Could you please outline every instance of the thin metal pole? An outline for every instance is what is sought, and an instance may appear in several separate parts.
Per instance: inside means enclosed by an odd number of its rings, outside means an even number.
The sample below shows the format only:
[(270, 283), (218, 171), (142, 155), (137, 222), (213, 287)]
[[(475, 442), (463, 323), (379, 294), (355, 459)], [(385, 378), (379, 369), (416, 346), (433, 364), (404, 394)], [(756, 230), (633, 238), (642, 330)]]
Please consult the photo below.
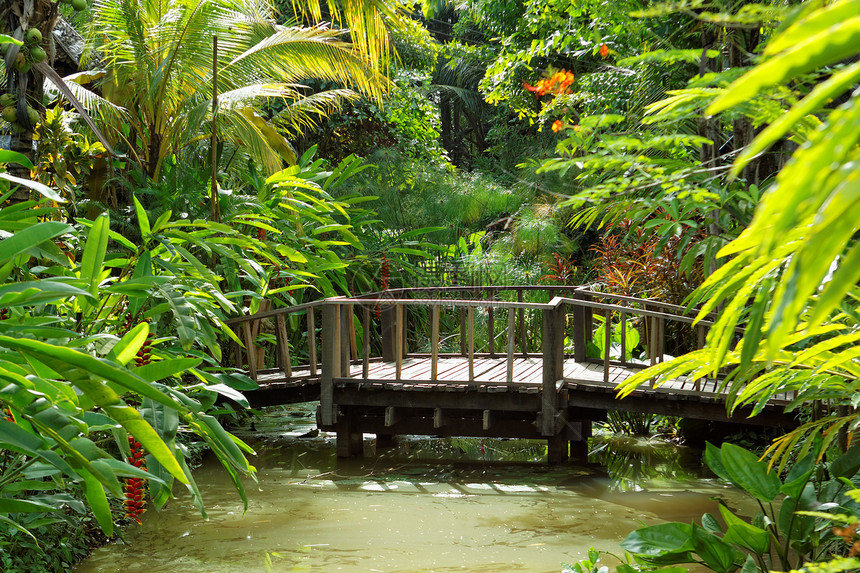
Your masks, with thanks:
[(216, 222), (220, 222), (220, 208), (218, 196), (217, 171), (217, 119), (218, 97), (218, 40), (217, 35), (213, 37), (213, 81), (211, 147), (211, 194), (210, 198), (211, 216), (212, 220)]

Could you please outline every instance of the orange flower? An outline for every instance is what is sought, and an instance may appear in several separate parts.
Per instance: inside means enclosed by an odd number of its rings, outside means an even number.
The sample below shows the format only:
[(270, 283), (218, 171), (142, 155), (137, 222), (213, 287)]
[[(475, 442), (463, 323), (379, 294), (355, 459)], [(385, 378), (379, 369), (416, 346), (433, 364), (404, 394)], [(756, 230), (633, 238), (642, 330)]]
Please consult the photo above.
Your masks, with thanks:
[(607, 45), (605, 43), (603, 44), (602, 44), (599, 50), (599, 53), (601, 57), (605, 59), (609, 54), (610, 51)]
[(534, 92), (538, 98), (548, 93), (557, 94), (570, 93), (570, 87), (576, 78), (572, 72), (566, 70), (562, 70), (555, 73), (551, 76), (542, 78), (535, 86), (533, 86), (524, 81), (522, 84), (525, 89)]
[(553, 132), (559, 132), (564, 126), (563, 122), (561, 120), (557, 120), (553, 123), (551, 128)]

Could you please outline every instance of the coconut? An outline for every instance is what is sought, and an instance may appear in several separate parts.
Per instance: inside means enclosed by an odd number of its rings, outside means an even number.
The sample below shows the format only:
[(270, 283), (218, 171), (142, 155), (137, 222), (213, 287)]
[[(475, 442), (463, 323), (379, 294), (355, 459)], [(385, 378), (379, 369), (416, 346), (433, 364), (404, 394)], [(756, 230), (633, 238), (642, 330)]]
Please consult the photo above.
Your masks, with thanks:
[(37, 28), (31, 28), (27, 31), (26, 38), (26, 42), (33, 44), (37, 44), (41, 43), (42, 39), (43, 39), (41, 31)]
[(11, 106), (8, 106), (3, 108), (2, 114), (2, 118), (9, 123), (13, 123), (17, 122), (18, 115), (16, 108)]
[(44, 49), (38, 46), (34, 46), (30, 51), (31, 58), (34, 63), (38, 63), (44, 61), (47, 55)]

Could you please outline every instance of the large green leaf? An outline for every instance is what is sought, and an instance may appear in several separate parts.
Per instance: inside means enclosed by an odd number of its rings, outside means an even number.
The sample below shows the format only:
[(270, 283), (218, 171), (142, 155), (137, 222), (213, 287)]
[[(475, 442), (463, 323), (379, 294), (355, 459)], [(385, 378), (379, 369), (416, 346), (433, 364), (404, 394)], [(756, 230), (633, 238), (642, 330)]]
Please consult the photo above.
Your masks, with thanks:
[(27, 281), (8, 284), (0, 287), (0, 307), (11, 307), (30, 306), (63, 300), (73, 297), (93, 298), (90, 292), (81, 289), (69, 283), (43, 280), (44, 281)]
[(203, 360), (199, 358), (171, 358), (173, 359), (158, 360), (137, 368), (130, 370), (136, 375), (149, 382), (154, 382), (180, 374), (198, 366)]
[(25, 513), (58, 511), (62, 509), (42, 502), (27, 500), (0, 498), (0, 513)]
[(134, 194), (133, 196), (133, 200), (139, 227), (141, 232), (141, 236), (145, 239), (149, 238), (151, 231), (147, 213), (140, 202)]
[(660, 556), (670, 553), (685, 553), (693, 550), (692, 531), (692, 525), (681, 523), (665, 523), (637, 529), (626, 537), (621, 543), (622, 548), (632, 553), (650, 556)]
[(12, 236), (0, 241), (0, 265), (4, 265), (18, 254), (25, 252), (43, 242), (68, 232), (73, 228), (70, 225), (55, 221), (46, 221), (28, 227), (13, 234)]
[(115, 344), (106, 358), (119, 364), (125, 365), (133, 359), (140, 350), (146, 341), (150, 331), (148, 323), (142, 322), (133, 328), (128, 332)]
[(92, 374), (119, 385), (131, 391), (150, 398), (172, 407), (178, 406), (170, 397), (139, 377), (115, 364), (74, 349), (58, 346), (35, 340), (15, 339), (0, 335), (0, 345), (36, 355), (40, 359), (57, 367), (64, 365), (80, 369), (81, 374), (85, 373)]
[(727, 542), (735, 544), (750, 550), (759, 555), (764, 555), (768, 553), (770, 546), (771, 535), (765, 530), (748, 523), (733, 514), (728, 508), (721, 504), (719, 508), (721, 514), (727, 526), (727, 530), (723, 539)]
[[(186, 470), (184, 463), (184, 457), (176, 446), (175, 440), (179, 425), (179, 417), (176, 411), (146, 398), (142, 405), (142, 414), (144, 418), (157, 432), (168, 448), (172, 449), (184, 473), (189, 477), (188, 484), (193, 483), (193, 479)], [(160, 479), (160, 483), (150, 484), (150, 495), (156, 509), (160, 509), (172, 496), (173, 476), (153, 457), (148, 464), (148, 471)]]
[(798, 497), (805, 487), (815, 469), (815, 455), (809, 454), (804, 457), (793, 465), (785, 479), (784, 483), (779, 490), (789, 497)]
[(109, 503), (104, 489), (100, 481), (90, 474), (84, 474), (84, 490), (85, 496), (96, 520), (104, 533), (109, 537), (113, 535), (113, 526), (114, 526)]
[(713, 115), (753, 98), (765, 88), (781, 84), (800, 75), (848, 58), (860, 51), (856, 41), (857, 36), (860, 31), (860, 16), (854, 16), (829, 29), (804, 37), (789, 48), (760, 64), (729, 86), (723, 94), (714, 101), (706, 112)]
[(717, 536), (707, 531), (697, 524), (693, 524), (691, 539), (696, 553), (709, 568), (717, 573), (730, 573), (736, 569), (735, 561), (742, 559), (742, 555), (729, 544), (724, 541)]
[(806, 541), (814, 530), (815, 520), (812, 516), (796, 514), (800, 511), (809, 511), (815, 509), (818, 504), (814, 485), (809, 483), (798, 498), (787, 498), (783, 501), (778, 518), (778, 524), (782, 535), (792, 540)]
[[(5, 149), (0, 149), (0, 164), (16, 163), (32, 170), (33, 169), (33, 165), (29, 158), (21, 153)], [(4, 37), (8, 38), (8, 36), (0, 35), (0, 41)]]
[(38, 192), (45, 197), (59, 203), (65, 202), (65, 200), (52, 188), (39, 182), (14, 176), (8, 173), (0, 172), (0, 178), (8, 181), (14, 184), (23, 186)]
[(829, 467), (831, 475), (835, 478), (842, 478), (853, 479), (860, 469), (860, 444), (853, 446), (845, 453), (832, 462)]
[(85, 245), (81, 263), (80, 276), (87, 284), (89, 292), (94, 296), (98, 296), (98, 288), (103, 270), (103, 266), (109, 235), (109, 217), (105, 212), (95, 220), (89, 234)]
[(772, 502), (780, 492), (781, 482), (776, 472), (769, 469), (767, 462), (761, 461), (752, 453), (734, 444), (726, 443), (721, 448), (721, 458), (725, 469), (732, 482), (763, 502)]

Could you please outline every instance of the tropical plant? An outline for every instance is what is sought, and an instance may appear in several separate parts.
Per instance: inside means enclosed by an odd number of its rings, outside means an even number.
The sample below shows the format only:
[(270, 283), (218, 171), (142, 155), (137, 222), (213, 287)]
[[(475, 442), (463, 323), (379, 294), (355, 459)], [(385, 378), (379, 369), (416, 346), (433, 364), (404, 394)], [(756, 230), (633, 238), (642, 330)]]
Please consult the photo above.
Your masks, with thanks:
[[(271, 175), (286, 161), (294, 164), (296, 156), (287, 140), (270, 125), (270, 120), (294, 135), (316, 115), (333, 109), (340, 98), (351, 97), (350, 86), (378, 98), (387, 85), (376, 62), (361, 55), (379, 56), (372, 42), (364, 41), (365, 52), (355, 51), (342, 40), (340, 32), (322, 27), (276, 26), (271, 2), (247, 2), (236, 0), (161, 2), (154, 5), (134, 0), (104, 0), (94, 5), (92, 24), (87, 35), (90, 53), (99, 55), (104, 71), (67, 79), (82, 84), (95, 82), (100, 95), (79, 85), (72, 86), (73, 93), (94, 110), (105, 126), (106, 135), (120, 146), (150, 177), (158, 179), (166, 158), (198, 150), (206, 156), (198, 141), (209, 136), (213, 97), (217, 96), (219, 135), (231, 149), (251, 156)], [(345, 86), (309, 95), (299, 83), (308, 77)], [(272, 118), (261, 115), (260, 100), (273, 97), (291, 103)], [(345, 13), (352, 24), (359, 20), (355, 11), (383, 7), (375, 4), (350, 5)], [(213, 62), (213, 36), (218, 38), (217, 94), (215, 94), (213, 66), (200, 63)], [(382, 29), (354, 28), (354, 39), (380, 34)]]
[(851, 481), (860, 469), (860, 447), (853, 448), (827, 465), (829, 477), (824, 479), (814, 463), (819, 451), (814, 451), (796, 463), (782, 480), (766, 461), (757, 459), (756, 455), (738, 446), (724, 443), (720, 449), (708, 443), (705, 455), (706, 462), (714, 473), (750, 494), (757, 502), (761, 511), (749, 521), (742, 519), (721, 502), (719, 506), (720, 518), (705, 513), (701, 524), (667, 523), (640, 528), (629, 535), (620, 545), (640, 563), (652, 566), (663, 566), (686, 563), (700, 563), (718, 573), (731, 573), (740, 569), (748, 573), (754, 571), (797, 570), (806, 562), (816, 562), (830, 556), (838, 547), (838, 539), (828, 526), (833, 519), (851, 522), (860, 512), (856, 494)]
[[(729, 410), (749, 403), (757, 414), (773, 396), (781, 395), (791, 400), (787, 409), (792, 412), (812, 400), (828, 400), (833, 407), (826, 416), (806, 423), (774, 444), (775, 459), (784, 464), (795, 446), (801, 445), (801, 454), (810, 450), (809, 435), (822, 435), (826, 445), (840, 438), (844, 447), (850, 434), (860, 426), (857, 359), (858, 319), (856, 305), (860, 275), (860, 245), (856, 240), (860, 205), (854, 194), (859, 135), (852, 127), (860, 118), (859, 94), (842, 95), (860, 78), (860, 63), (842, 63), (859, 51), (854, 41), (860, 17), (856, 16), (857, 0), (841, 0), (823, 7), (811, 2), (798, 10), (766, 47), (764, 60), (727, 88), (708, 109), (713, 113), (746, 105), (751, 99), (782, 92), (795, 80), (817, 71), (823, 79), (786, 113), (768, 126), (737, 160), (732, 172), (738, 173), (747, 162), (786, 134), (802, 144), (765, 194), (751, 224), (719, 254), (732, 259), (710, 276), (689, 302), (702, 304), (700, 317), (716, 308), (722, 309), (718, 321), (709, 331), (706, 348), (649, 369), (627, 381), (620, 391), (624, 395), (646, 380), (662, 381), (684, 375), (700, 378), (727, 367), (732, 370), (723, 385), (728, 388)], [(835, 108), (828, 107), (830, 100), (843, 96), (846, 102)], [(743, 338), (735, 341), (735, 327), (745, 326)]]
[[(69, 503), (68, 499), (41, 493), (61, 488), (80, 488), (101, 529), (109, 535), (114, 531), (110, 497), (123, 499), (123, 481), (146, 480), (154, 506), (161, 507), (170, 497), (174, 479), (188, 486), (201, 512), (203, 507), (176, 433), (191, 432), (207, 443), (224, 466), (244, 499), (241, 477), (254, 473), (243, 454), (253, 450), (225, 432), (208, 410), (220, 392), (245, 403), (237, 388), (248, 389), (254, 386), (247, 378), (213, 370), (221, 351), (215, 328), (236, 339), (223, 323), (226, 313), (235, 312), (234, 295), (222, 293), (218, 279), (191, 251), (215, 253), (250, 271), (254, 267), (233, 252), (261, 253), (258, 243), (223, 226), (199, 222), (173, 222), (168, 212), (152, 222), (136, 202), (141, 241), (136, 245), (111, 230), (105, 213), (79, 229), (61, 221), (56, 207), (31, 200), (0, 208), (0, 227), (5, 237), (0, 243), (0, 381), (0, 409), (0, 445), (6, 452), (0, 488), (0, 522), (26, 533), (26, 525), (37, 526), (27, 515), (56, 513)], [(56, 203), (62, 200), (56, 192), (38, 182), (24, 182)], [(4, 150), (0, 158), (28, 164), (27, 159)], [(0, 198), (0, 203), (15, 191), (9, 188)], [(146, 472), (140, 457), (146, 451)]]

